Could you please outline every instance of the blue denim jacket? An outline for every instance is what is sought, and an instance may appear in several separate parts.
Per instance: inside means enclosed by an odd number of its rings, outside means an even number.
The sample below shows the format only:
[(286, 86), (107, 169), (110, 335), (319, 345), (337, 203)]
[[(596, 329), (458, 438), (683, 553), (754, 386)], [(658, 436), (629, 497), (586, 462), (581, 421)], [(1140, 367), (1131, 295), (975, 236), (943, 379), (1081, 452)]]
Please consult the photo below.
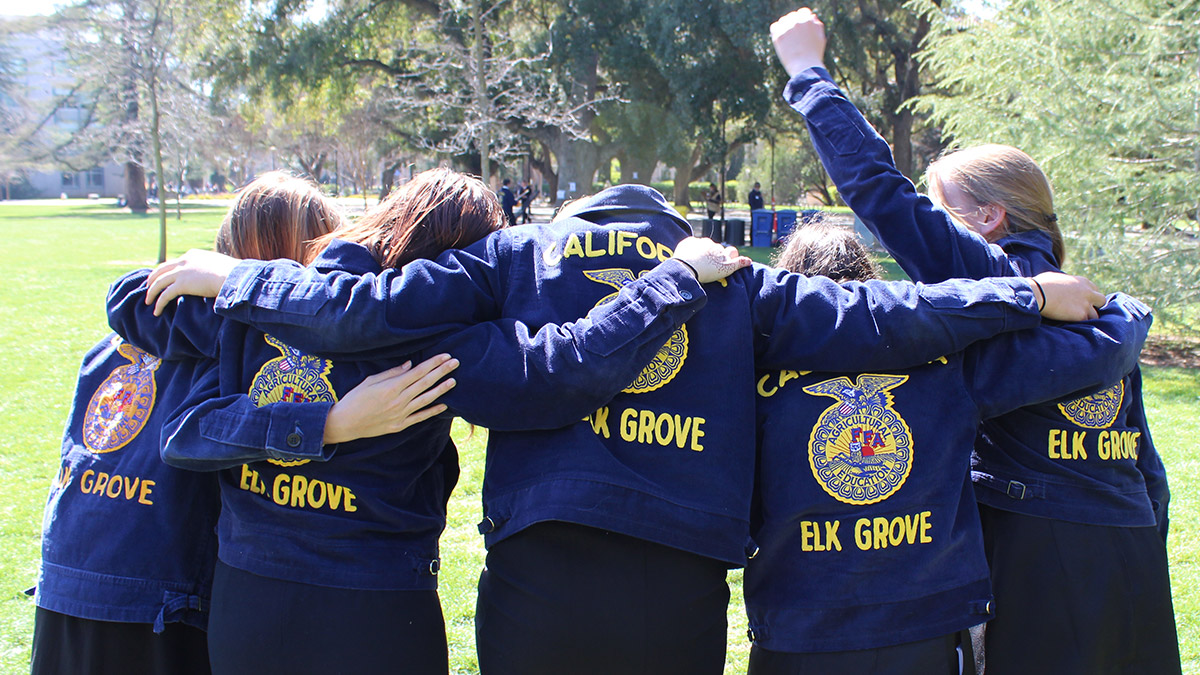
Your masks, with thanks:
[[(759, 374), (758, 394), (760, 458), (754, 536), (761, 550), (748, 564), (743, 586), (754, 644), (773, 651), (800, 652), (863, 650), (934, 638), (990, 619), (991, 588), (970, 469), (972, 445), (980, 422), (1028, 404), (1118, 382), (1136, 360), (1151, 322), (1148, 307), (1117, 293), (1096, 320), (1004, 334), (917, 368), (856, 373), (775, 371)], [(1047, 351), (1062, 355), (1061, 368), (1053, 372), (1041, 367)], [(1014, 369), (1027, 377), (1011, 378)]]
[[(1141, 397), (1141, 375), (1135, 362), (1122, 381), (1101, 392), (1083, 391), (1073, 400), (1024, 407), (983, 423), (977, 443), (974, 467), (979, 502), (1018, 513), (1096, 525), (1157, 526), (1165, 539), (1169, 493), (1164, 466), (1150, 438)], [(934, 282), (953, 277), (1024, 276), (1059, 269), (1047, 234), (1037, 231), (1017, 233), (992, 244), (951, 220), (895, 168), (888, 146), (837, 87), (823, 68), (813, 68), (794, 76), (785, 90), (784, 99), (805, 118), (820, 158), (843, 198), (915, 281)], [(1047, 352), (1046, 369), (1063, 372), (1054, 361), (1066, 356)], [(1014, 377), (1025, 376), (1025, 372), (1013, 370)]]
[(43, 521), (42, 558), (35, 598), (39, 607), (72, 616), (103, 621), (151, 623), (161, 632), (165, 623), (177, 621), (205, 629), (217, 543), (214, 530), (220, 505), (215, 477), (172, 468), (160, 460), (159, 431), (168, 415), (187, 396), (195, 371), (193, 363), (163, 361), (112, 334), (89, 351), (83, 361), (63, 438), (61, 466), (50, 490)]

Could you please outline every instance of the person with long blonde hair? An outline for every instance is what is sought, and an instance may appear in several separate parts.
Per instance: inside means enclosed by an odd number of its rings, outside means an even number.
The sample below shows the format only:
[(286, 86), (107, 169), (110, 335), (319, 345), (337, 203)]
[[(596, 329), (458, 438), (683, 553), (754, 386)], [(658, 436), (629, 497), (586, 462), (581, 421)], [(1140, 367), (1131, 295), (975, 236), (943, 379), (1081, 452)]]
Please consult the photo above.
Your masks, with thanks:
[[(747, 565), (743, 586), (752, 644), (749, 675), (783, 675), (812, 672), (908, 675), (972, 673), (970, 627), (990, 616), (989, 572), (971, 476), (971, 448), (980, 422), (1018, 408), (1117, 380), (1135, 363), (1151, 321), (1148, 307), (1119, 293), (1092, 320), (1000, 335), (915, 367), (842, 372), (822, 368), (810, 372), (760, 371), (757, 411), (759, 451), (752, 536), (760, 549)], [(852, 229), (812, 222), (790, 235), (776, 264), (794, 273), (826, 276), (842, 284), (878, 278), (880, 269)], [(1060, 355), (1062, 370), (1051, 372), (1039, 368), (1048, 350)], [(1019, 380), (1009, 376), (1012, 369), (1028, 374)]]
[[(1119, 380), (1100, 388), (1084, 389), (1057, 401), (1023, 407), (982, 423), (974, 447), (973, 472), (995, 597), (995, 616), (985, 627), (986, 668), (989, 675), (1040, 672), (1093, 674), (1123, 672), (1178, 673), (1180, 666), (1165, 546), (1168, 492), (1162, 463), (1151, 441), (1141, 395), (1141, 375), (1135, 363)], [(919, 192), (895, 167), (887, 145), (834, 83), (823, 66), (824, 32), (820, 22), (808, 8), (789, 14), (771, 27), (777, 54), (791, 78), (783, 97), (806, 120), (820, 158), (843, 198), (915, 281), (935, 282), (948, 278), (1033, 274), (1060, 269), (1066, 256), (1049, 180), (1029, 155), (1011, 146), (985, 145), (950, 153), (930, 166), (926, 176), (932, 200)], [(1044, 368), (1054, 370), (1064, 355), (1047, 351)], [(1024, 382), (1032, 373), (1014, 368), (1012, 379)]]

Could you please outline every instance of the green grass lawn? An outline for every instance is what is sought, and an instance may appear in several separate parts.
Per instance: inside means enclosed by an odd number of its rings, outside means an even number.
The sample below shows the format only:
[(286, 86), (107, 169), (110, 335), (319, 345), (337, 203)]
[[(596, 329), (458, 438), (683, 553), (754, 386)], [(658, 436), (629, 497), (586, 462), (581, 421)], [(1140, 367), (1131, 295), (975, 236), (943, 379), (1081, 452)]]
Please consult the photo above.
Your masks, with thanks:
[[(108, 284), (125, 270), (153, 264), (158, 249), (156, 217), (132, 216), (95, 202), (68, 202), (48, 207), (0, 203), (0, 246), (14, 276), (0, 286), (0, 372), (3, 379), (0, 424), (0, 572), (0, 675), (27, 672), (34, 605), (24, 592), (36, 579), (42, 510), (49, 484), (59, 460), (59, 445), (79, 361), (85, 351), (108, 333), (102, 304)], [(1192, 452), (1190, 441), (1200, 436), (1200, 371), (1156, 367), (1146, 371), (1147, 404), (1155, 439), (1172, 477), (1172, 531), (1170, 549), (1176, 613), (1185, 673), (1200, 673), (1200, 567), (1200, 520), (1196, 506), (1200, 498), (1190, 475), (1200, 471), (1200, 452)], [(450, 522), (442, 541), (444, 564), (440, 582), (454, 673), (476, 673), (473, 637), (474, 589), (483, 559), (482, 539), (474, 528), (480, 516), (479, 497), (486, 431), (459, 424), (455, 435), (463, 460), (463, 474), (450, 506)], [(169, 219), (169, 253), (174, 256), (192, 247), (209, 247), (223, 212), (222, 207), (185, 207), (182, 220)], [(741, 574), (730, 574), (733, 597), (730, 607), (728, 673), (744, 673), (749, 649), (741, 603)], [(750, 257), (765, 261), (769, 250), (748, 249)]]

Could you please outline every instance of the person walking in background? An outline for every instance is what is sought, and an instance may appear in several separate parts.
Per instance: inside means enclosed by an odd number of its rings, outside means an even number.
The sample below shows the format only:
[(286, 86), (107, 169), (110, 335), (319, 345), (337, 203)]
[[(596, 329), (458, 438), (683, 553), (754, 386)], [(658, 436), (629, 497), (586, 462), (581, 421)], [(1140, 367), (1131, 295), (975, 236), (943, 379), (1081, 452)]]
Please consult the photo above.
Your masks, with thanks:
[(722, 212), (723, 197), (715, 183), (710, 182), (709, 188), (704, 195), (706, 203), (706, 208), (707, 216), (711, 225), (711, 234), (708, 236), (717, 241), (722, 241), (724, 237), (721, 221), (717, 219), (717, 215)]
[(533, 186), (527, 181), (520, 181), (516, 197), (520, 205), (519, 220), (521, 224), (527, 224), (532, 222), (531, 209), (531, 204), (535, 196)]
[[(1181, 669), (1165, 544), (1168, 492), (1164, 467), (1149, 437), (1141, 395), (1141, 374), (1135, 363), (1120, 381), (1103, 389), (1084, 389), (1060, 401), (1026, 406), (984, 422), (974, 445), (973, 473), (995, 598), (995, 618), (985, 626), (986, 668), (988, 675), (1028, 673), (1179, 673)], [(783, 98), (804, 117), (821, 161), (845, 201), (913, 279), (927, 284), (949, 278), (975, 278), (1057, 271), (1066, 257), (1049, 181), (1031, 157), (1011, 146), (985, 145), (950, 153), (930, 166), (926, 178), (933, 199), (919, 193), (895, 166), (887, 144), (835, 84), (823, 65), (825, 38), (821, 22), (806, 8), (786, 16), (770, 28), (778, 56), (791, 78)], [(1058, 369), (1061, 351), (1046, 350), (1047, 368)], [(1013, 369), (1011, 377), (1028, 382), (1036, 369)]]
[(707, 217), (711, 219), (715, 218), (720, 212), (723, 199), (721, 194), (715, 183), (710, 182), (708, 189), (704, 193), (706, 204)]
[(501, 197), (501, 206), (508, 226), (511, 227), (517, 224), (514, 211), (516, 203), (516, 197), (511, 187), (511, 180), (507, 178), (502, 180)]
[(757, 210), (765, 208), (765, 202), (760, 187), (760, 183), (756, 181), (748, 195), (748, 199), (749, 207), (751, 211)]

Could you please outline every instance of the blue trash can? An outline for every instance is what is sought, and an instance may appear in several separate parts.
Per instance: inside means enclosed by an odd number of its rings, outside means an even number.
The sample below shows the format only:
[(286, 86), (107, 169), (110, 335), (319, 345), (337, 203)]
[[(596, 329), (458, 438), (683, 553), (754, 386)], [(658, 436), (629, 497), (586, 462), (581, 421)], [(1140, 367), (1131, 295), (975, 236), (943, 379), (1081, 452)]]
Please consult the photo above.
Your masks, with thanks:
[(798, 213), (794, 210), (777, 210), (776, 239), (777, 242), (782, 242), (787, 236), (791, 234), (795, 227)]
[(774, 233), (774, 213), (766, 209), (759, 209), (751, 212), (751, 246), (756, 247), (768, 247), (772, 245)]

